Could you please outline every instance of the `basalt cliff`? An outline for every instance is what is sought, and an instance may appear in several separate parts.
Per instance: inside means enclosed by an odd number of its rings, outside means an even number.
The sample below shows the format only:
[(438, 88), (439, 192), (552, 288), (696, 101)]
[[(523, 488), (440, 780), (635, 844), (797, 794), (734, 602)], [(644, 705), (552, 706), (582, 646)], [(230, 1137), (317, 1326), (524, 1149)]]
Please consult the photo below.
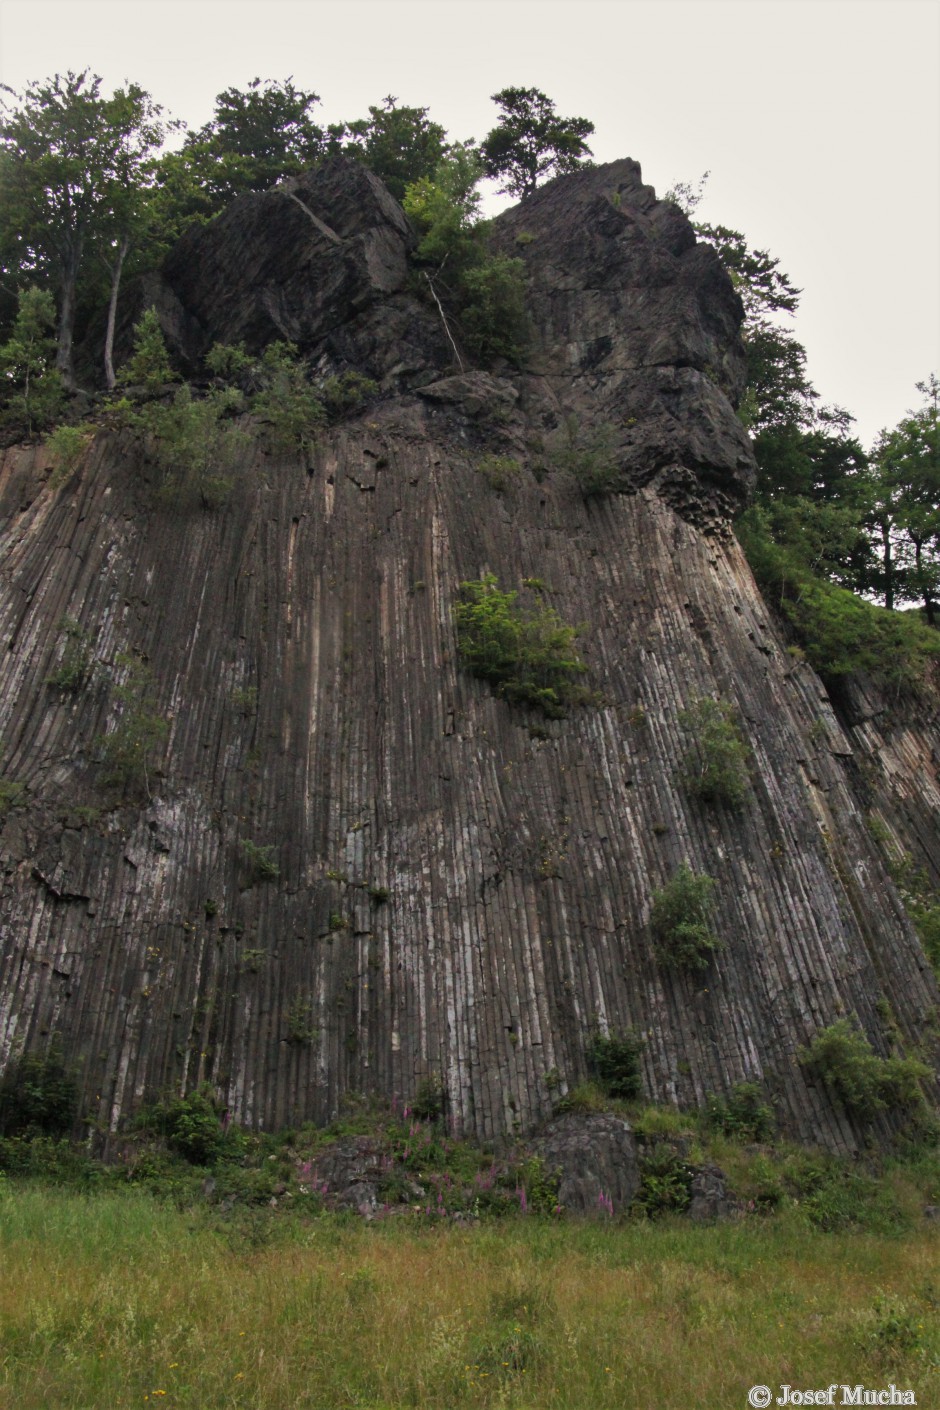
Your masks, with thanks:
[[(584, 1074), (591, 1033), (634, 1029), (650, 1099), (694, 1106), (744, 1080), (764, 1082), (787, 1132), (848, 1150), (861, 1138), (836, 1100), (799, 1065), (799, 1049), (840, 1016), (854, 1016), (880, 1055), (935, 1034), (937, 986), (886, 866), (883, 838), (940, 876), (937, 712), (925, 701), (886, 700), (860, 681), (832, 696), (775, 625), (728, 526), (754, 482), (753, 453), (733, 410), (744, 379), (740, 302), (715, 256), (627, 160), (560, 178), (496, 220), (497, 246), (525, 263), (532, 342), (523, 367), (474, 368), (413, 267), (414, 234), (398, 205), (365, 169), (340, 160), (236, 204), (182, 241), (140, 296), (156, 308), (178, 364), (195, 376), (213, 342), (294, 340), (318, 377), (353, 369), (376, 381), (379, 393), (300, 456), (248, 442), (226, 504), (210, 510), (163, 505), (141, 439), (126, 429), (101, 430), (80, 467), (63, 482), (40, 445), (7, 449), (0, 465), (0, 722), (5, 813), (0, 841), (0, 1063), (58, 1039), (81, 1084), (83, 1115), (106, 1132), (156, 1094), (209, 1082), (236, 1120), (265, 1128), (329, 1118), (352, 1091), (409, 1101), (423, 1081), (441, 1082), (452, 1127), (487, 1138), (533, 1128)], [(490, 573), (576, 624), (593, 700), (555, 721), (511, 703), (460, 667), (452, 615), (460, 583)], [(705, 696), (732, 703), (752, 754), (751, 790), (739, 811), (708, 805), (683, 787), (684, 709)], [(684, 863), (715, 879), (714, 930), (724, 944), (704, 971), (688, 974), (660, 964), (649, 928), (652, 897)], [(101, 744), (127, 707), (114, 687), (127, 652), (150, 670), (154, 707), (167, 724), (141, 797), (116, 797), (101, 784)], [(602, 427), (615, 439), (616, 485), (588, 498), (547, 452), (567, 427)], [(69, 618), (98, 663), (74, 693), (51, 688)], [(521, 470), (496, 487), (479, 468), (487, 455), (516, 460)]]

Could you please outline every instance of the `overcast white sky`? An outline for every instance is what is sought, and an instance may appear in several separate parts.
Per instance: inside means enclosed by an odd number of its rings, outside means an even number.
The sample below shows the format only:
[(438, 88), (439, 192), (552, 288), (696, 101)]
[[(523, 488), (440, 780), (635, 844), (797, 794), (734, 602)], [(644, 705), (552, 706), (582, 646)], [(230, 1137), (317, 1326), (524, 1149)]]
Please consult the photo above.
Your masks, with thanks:
[(596, 161), (632, 155), (660, 194), (675, 182), (712, 172), (699, 217), (737, 227), (755, 245), (773, 252), (804, 294), (795, 329), (809, 352), (809, 371), (824, 399), (850, 409), (864, 444), (919, 401), (913, 384), (940, 368), (940, 6), (937, 0), (550, 0), (109, 0), (0, 0), (0, 81), (20, 91), (29, 80), (90, 66), (111, 88), (128, 78), (142, 84), (174, 115), (197, 127), (211, 116), (215, 94), (254, 78), (286, 79), (321, 94), (323, 121), (357, 117), (390, 92), (405, 103), (427, 107), (453, 138), (482, 137), (497, 120), (489, 95), (508, 85), (540, 87), (554, 99), (560, 113), (591, 118)]

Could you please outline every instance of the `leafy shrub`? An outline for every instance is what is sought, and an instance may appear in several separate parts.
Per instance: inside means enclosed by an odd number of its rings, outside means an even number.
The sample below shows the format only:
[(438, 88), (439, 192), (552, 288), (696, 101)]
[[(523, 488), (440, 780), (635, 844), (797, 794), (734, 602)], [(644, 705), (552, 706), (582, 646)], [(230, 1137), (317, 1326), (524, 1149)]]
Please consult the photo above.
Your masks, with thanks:
[(60, 375), (54, 366), (56, 342), (54, 335), (56, 320), (55, 302), (51, 292), (29, 287), (19, 295), (19, 308), (9, 340), (0, 347), (0, 390), (3, 406), (0, 424), (14, 426), (30, 435), (51, 425), (60, 413), (65, 403), (65, 390)]
[(193, 1165), (210, 1166), (227, 1154), (237, 1154), (238, 1141), (236, 1132), (226, 1130), (217, 1105), (211, 1094), (204, 1088), (183, 1097), (161, 1102), (142, 1112), (137, 1122), (139, 1126), (161, 1136), (171, 1150)]
[(447, 316), (456, 322), (469, 355), (485, 362), (501, 357), (518, 364), (531, 337), (526, 307), (525, 267), (523, 260), (492, 254), (488, 247), (489, 225), (477, 219), (480, 198), (475, 188), (483, 171), (477, 154), (456, 143), (436, 169), (432, 179), (425, 176), (407, 187), (403, 206), (420, 233), (416, 259), (426, 267), (419, 287), (427, 290), (444, 318), (449, 338), (453, 342)]
[(240, 846), (243, 863), (251, 883), (276, 880), (280, 874), (279, 867), (276, 857), (276, 850), (273, 844), (259, 845), (248, 839), (242, 839)]
[(634, 1208), (651, 1219), (670, 1213), (682, 1213), (690, 1204), (693, 1169), (670, 1144), (663, 1142), (655, 1144), (642, 1155), (640, 1169), (640, 1185), (634, 1200)]
[(63, 425), (57, 427), (45, 436), (44, 445), (49, 452), (53, 467), (52, 486), (59, 486), (65, 483), (79, 467), (86, 454), (94, 436), (92, 428), (82, 425)]
[(499, 357), (518, 364), (529, 340), (529, 326), (526, 308), (525, 266), (522, 260), (501, 255), (485, 257), (476, 267), (467, 270), (461, 281), (462, 306), (460, 318), (466, 344), (471, 354), (485, 363)]
[[(940, 894), (933, 885), (925, 870), (916, 866), (913, 858), (908, 852), (899, 857), (895, 856), (889, 859), (889, 870), (910, 918), (921, 939), (925, 951), (936, 973), (940, 977)], [(887, 837), (878, 837), (876, 830), (872, 825), (873, 835), (880, 841), (885, 842)], [(877, 821), (872, 818), (870, 826)]]
[(511, 702), (532, 705), (551, 718), (562, 718), (571, 706), (585, 702), (586, 692), (576, 682), (587, 669), (573, 649), (578, 630), (565, 624), (552, 607), (540, 606), (528, 611), (517, 605), (518, 592), (500, 592), (493, 574), (478, 580), (460, 584), (461, 599), (453, 609), (458, 651), (462, 665), (473, 674), (495, 685), (499, 694)]
[(567, 416), (549, 454), (550, 461), (558, 469), (572, 475), (585, 499), (613, 492), (622, 487), (622, 475), (619, 463), (616, 430), (609, 422), (586, 428), (581, 426), (576, 416)]
[(287, 1012), (286, 1023), (286, 1039), (288, 1043), (298, 1046), (308, 1046), (318, 1037), (319, 1029), (315, 1022), (315, 1003), (309, 995), (298, 995), (292, 1002)]
[(477, 463), (476, 468), (484, 477), (492, 489), (498, 494), (504, 494), (522, 470), (518, 460), (511, 457), (494, 455), (488, 455), (481, 458)]
[(696, 874), (684, 863), (663, 889), (654, 893), (651, 914), (651, 926), (659, 959), (666, 967), (696, 972), (706, 968), (715, 952), (723, 948), (723, 944), (710, 930), (709, 923), (713, 908), (714, 879), (705, 874)]
[(17, 804), (22, 801), (25, 791), (25, 784), (0, 777), (0, 823), (4, 820), (8, 812)]
[(419, 1084), (411, 1106), (412, 1113), (418, 1120), (429, 1121), (436, 1121), (443, 1115), (445, 1102), (445, 1092), (439, 1077), (431, 1076), (422, 1080)]
[(704, 801), (736, 810), (743, 806), (750, 788), (749, 775), (750, 751), (740, 732), (732, 705), (724, 701), (703, 697), (694, 700), (688, 709), (679, 714), (679, 722), (691, 737), (691, 746), (683, 761), (681, 778), (684, 786), (691, 795)]
[(809, 1046), (800, 1050), (799, 1061), (808, 1075), (824, 1082), (834, 1093), (847, 1112), (861, 1122), (868, 1124), (889, 1107), (909, 1112), (916, 1111), (924, 1106), (922, 1083), (933, 1075), (926, 1065), (913, 1058), (881, 1058), (874, 1051), (865, 1035), (848, 1019), (840, 1019), (818, 1034)]
[(827, 682), (852, 673), (864, 672), (883, 685), (908, 686), (922, 678), (930, 659), (940, 653), (940, 633), (921, 624), (914, 615), (900, 613), (872, 604), (831, 582), (815, 576), (786, 547), (774, 542), (765, 511), (754, 507), (739, 520), (735, 530), (757, 580), (767, 599), (778, 604), (780, 612), (789, 622), (808, 661)]
[(740, 1083), (733, 1087), (726, 1097), (710, 1094), (706, 1106), (707, 1117), (710, 1125), (724, 1134), (735, 1139), (759, 1142), (768, 1140), (772, 1135), (776, 1124), (773, 1108), (766, 1102), (762, 1088), (757, 1083)]
[(227, 498), (232, 486), (231, 474), (237, 462), (250, 445), (250, 439), (230, 418), (240, 405), (240, 395), (230, 390), (214, 390), (201, 399), (195, 399), (189, 386), (179, 388), (171, 403), (152, 403), (127, 418), (146, 433), (150, 457), (164, 476), (159, 492), (160, 501), (170, 506), (183, 509), (197, 503), (208, 509), (219, 507)]
[(14, 1137), (39, 1134), (56, 1137), (65, 1134), (72, 1127), (77, 1111), (78, 1094), (76, 1085), (64, 1062), (60, 1044), (54, 1039), (45, 1053), (29, 1053), (8, 1064), (0, 1083), (0, 1135)]
[(593, 1035), (587, 1047), (587, 1057), (589, 1068), (604, 1091), (609, 1097), (627, 1100), (632, 1100), (640, 1095), (642, 1084), (639, 1056), (643, 1046), (642, 1040), (630, 1031), (625, 1033), (604, 1035), (597, 1033)]
[(151, 394), (158, 393), (166, 384), (180, 380), (172, 367), (159, 319), (152, 306), (144, 312), (133, 331), (133, 353), (121, 370), (117, 380), (121, 385), (139, 387)]
[(321, 391), (323, 402), (327, 411), (332, 418), (338, 419), (358, 411), (367, 401), (376, 396), (379, 390), (378, 385), (375, 381), (353, 370), (328, 379), (323, 385)]
[(893, 1233), (907, 1221), (891, 1183), (878, 1180), (824, 1152), (798, 1151), (786, 1158), (776, 1172), (784, 1191), (794, 1202), (803, 1218), (814, 1228), (827, 1233), (853, 1228), (863, 1228), (876, 1232)]
[(140, 658), (130, 653), (121, 653), (115, 663), (124, 675), (122, 683), (115, 687), (113, 694), (121, 707), (113, 730), (98, 740), (101, 751), (101, 782), (120, 786), (126, 792), (141, 790), (149, 797), (149, 770), (154, 750), (167, 734), (168, 722), (156, 710), (153, 695), (152, 671)]
[(59, 663), (55, 670), (46, 679), (46, 686), (63, 694), (75, 694), (88, 682), (94, 663), (94, 658), (91, 640), (74, 619), (66, 617), (60, 623)]
[(267, 424), (269, 438), (274, 449), (286, 453), (306, 451), (314, 444), (317, 430), (325, 421), (325, 412), (321, 399), (309, 379), (306, 367), (294, 344), (278, 341), (268, 345), (253, 373), (260, 388), (251, 401), (251, 413)]
[(255, 360), (247, 351), (242, 342), (235, 344), (227, 344), (215, 343), (205, 357), (206, 368), (214, 376), (229, 386), (238, 386), (242, 384), (255, 364)]

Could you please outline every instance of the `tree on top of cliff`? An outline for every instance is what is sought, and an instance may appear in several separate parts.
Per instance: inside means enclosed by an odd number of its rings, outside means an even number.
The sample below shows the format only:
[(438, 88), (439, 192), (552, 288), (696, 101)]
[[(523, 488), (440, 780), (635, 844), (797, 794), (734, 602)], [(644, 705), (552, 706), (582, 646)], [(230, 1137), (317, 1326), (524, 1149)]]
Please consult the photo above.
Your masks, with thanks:
[(481, 149), (486, 176), (506, 178), (500, 191), (523, 199), (534, 192), (541, 178), (570, 172), (581, 166), (592, 154), (585, 140), (594, 130), (594, 124), (581, 117), (561, 117), (556, 114), (554, 102), (537, 89), (507, 88), (492, 96), (502, 111), (499, 123), (482, 142)]
[(408, 186), (424, 178), (430, 178), (444, 159), (447, 151), (447, 133), (441, 125), (429, 120), (427, 108), (399, 106), (395, 97), (388, 95), (380, 106), (369, 106), (369, 119), (362, 119), (330, 129), (330, 151), (338, 150), (362, 160), (385, 184), (394, 197), (401, 202)]
[(79, 272), (94, 241), (112, 244), (123, 239), (135, 215), (128, 193), (143, 184), (145, 159), (162, 142), (165, 129), (160, 120), (161, 109), (143, 89), (131, 83), (106, 98), (100, 94), (101, 77), (84, 72), (56, 76), (46, 84), (31, 83), (14, 108), (4, 102), (0, 128), (0, 239), (7, 263), (15, 263), (17, 280), (51, 283), (59, 291), (56, 366), (67, 387), (73, 383), (72, 350)]
[(186, 217), (213, 216), (234, 198), (247, 192), (265, 190), (287, 175), (298, 173), (315, 164), (324, 153), (325, 133), (312, 119), (312, 109), (320, 100), (316, 92), (295, 88), (291, 78), (276, 82), (255, 77), (244, 90), (230, 88), (217, 95), (214, 116), (205, 126), (190, 135), (181, 151), (167, 154), (161, 163), (161, 181), (168, 191), (172, 208), (182, 205), (183, 224)]

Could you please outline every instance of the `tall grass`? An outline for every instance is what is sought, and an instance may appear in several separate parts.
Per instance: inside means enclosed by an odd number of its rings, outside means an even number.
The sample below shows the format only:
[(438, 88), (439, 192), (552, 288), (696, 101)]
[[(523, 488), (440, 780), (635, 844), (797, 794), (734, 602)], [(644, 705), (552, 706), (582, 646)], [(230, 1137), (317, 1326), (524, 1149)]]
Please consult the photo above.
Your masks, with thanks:
[(371, 1227), (335, 1216), (271, 1221), (259, 1216), (233, 1223), (172, 1209), (137, 1190), (83, 1196), (11, 1181), (0, 1195), (0, 1405), (5, 1410), (115, 1410), (142, 1406), (338, 1410), (344, 1407), (512, 1407), (519, 1410), (621, 1410), (624, 1406), (715, 1410), (744, 1405), (751, 1384), (825, 1386), (833, 1382), (911, 1385), (921, 1405), (940, 1404), (940, 1236), (930, 1228), (911, 1235), (821, 1234), (786, 1216), (699, 1228), (677, 1222), (572, 1224), (533, 1219), (476, 1227), (414, 1225), (401, 1218)]

